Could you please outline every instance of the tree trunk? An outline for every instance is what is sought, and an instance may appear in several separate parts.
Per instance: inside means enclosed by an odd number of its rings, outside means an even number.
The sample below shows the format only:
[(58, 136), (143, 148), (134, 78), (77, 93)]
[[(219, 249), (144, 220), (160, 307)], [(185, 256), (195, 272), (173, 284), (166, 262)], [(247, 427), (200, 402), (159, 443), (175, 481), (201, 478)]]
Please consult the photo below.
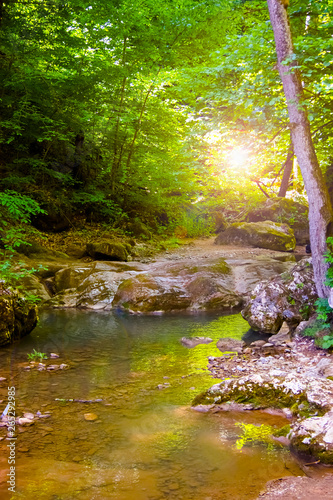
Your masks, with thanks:
[(285, 197), (289, 185), (289, 181), (293, 168), (293, 161), (294, 153), (292, 143), (289, 148), (289, 149), (286, 161), (285, 160), (283, 175), (280, 188), (278, 195), (280, 197)]
[(295, 68), (296, 64), (287, 12), (285, 7), (289, 3), (285, 0), (267, 0), (271, 22), (274, 33), (279, 71), (288, 107), (291, 135), (295, 154), (298, 160), (309, 202), (309, 217), (310, 239), (316, 287), (319, 297), (329, 297), (329, 288), (324, 285), (328, 265), (324, 261), (323, 256), (327, 249), (326, 242), (327, 236), (331, 235), (333, 216), (332, 208), (326, 186), (318, 163), (311, 136), (309, 121), (304, 107), (302, 81), (299, 71)]

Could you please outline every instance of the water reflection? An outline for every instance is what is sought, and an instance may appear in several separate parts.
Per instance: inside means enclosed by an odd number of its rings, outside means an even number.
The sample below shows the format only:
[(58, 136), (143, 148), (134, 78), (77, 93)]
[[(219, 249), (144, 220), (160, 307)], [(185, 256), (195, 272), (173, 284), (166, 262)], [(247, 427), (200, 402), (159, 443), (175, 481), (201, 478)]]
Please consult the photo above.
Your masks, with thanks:
[[(206, 369), (208, 355), (220, 356), (215, 344), (220, 337), (242, 338), (249, 325), (238, 315), (220, 317), (204, 316), (138, 317), (77, 311), (54, 311), (43, 313), (40, 324), (30, 336), (1, 352), (2, 373), (17, 389), (18, 413), (25, 411), (49, 413), (49, 417), (31, 427), (20, 429), (17, 444), (17, 493), (12, 498), (37, 499), (103, 499), (132, 500), (134, 490), (136, 500), (188, 499), (254, 499), (268, 480), (285, 475), (302, 473), (287, 452), (281, 449), (269, 452), (262, 446), (244, 448), (241, 452), (234, 448), (240, 430), (234, 423), (241, 421), (252, 423), (259, 420), (256, 414), (202, 414), (189, 409), (193, 397), (213, 383)], [(41, 352), (60, 354), (60, 362), (69, 364), (69, 370), (54, 372), (25, 371), (27, 356), (34, 348)], [(180, 339), (185, 336), (207, 336), (213, 339), (213, 343), (188, 349), (181, 345)], [(282, 425), (281, 419), (268, 415), (261, 417), (261, 422)], [(6, 472), (6, 454), (5, 441), (1, 441), (2, 469)], [(6, 498), (6, 485), (3, 480), (0, 488), (1, 498)], [(86, 413), (94, 413), (98, 418), (93, 421), (85, 420)], [(7, 384), (0, 388), (0, 399), (5, 399)], [(91, 402), (67, 401), (77, 399)]]

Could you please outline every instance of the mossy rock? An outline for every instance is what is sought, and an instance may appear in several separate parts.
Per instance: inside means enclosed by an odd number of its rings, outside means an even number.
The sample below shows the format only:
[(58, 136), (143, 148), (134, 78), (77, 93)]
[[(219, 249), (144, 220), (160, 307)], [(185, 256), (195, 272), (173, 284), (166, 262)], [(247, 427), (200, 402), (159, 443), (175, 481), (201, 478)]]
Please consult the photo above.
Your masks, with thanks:
[(30, 258), (35, 259), (44, 259), (49, 260), (64, 259), (68, 259), (68, 255), (66, 253), (49, 249), (45, 247), (34, 241), (29, 241), (31, 242), (21, 243), (17, 248), (16, 246), (16, 251)]
[(275, 198), (271, 198), (262, 203), (256, 209), (249, 213), (247, 218), (249, 222), (257, 222), (269, 220), (275, 222), (288, 224), (293, 229), (297, 244), (302, 245), (306, 245), (309, 241), (308, 207), (305, 205), (294, 201), (294, 200), (282, 197), (277, 197)]
[(242, 298), (234, 292), (226, 288), (210, 276), (199, 275), (194, 277), (185, 287), (192, 300), (193, 308), (195, 309), (228, 311), (241, 306), (243, 302)]
[(88, 243), (86, 248), (87, 254), (91, 256), (95, 260), (123, 261), (128, 261), (128, 252), (126, 248), (122, 243), (106, 240), (102, 240), (97, 242), (92, 243)]
[(174, 311), (187, 309), (191, 303), (190, 297), (186, 296), (181, 288), (174, 286), (164, 287), (158, 280), (151, 276), (143, 274), (126, 280), (121, 283), (113, 300), (113, 307), (136, 313), (170, 312)]
[(280, 224), (269, 221), (263, 221), (265, 222), (249, 223), (238, 223), (232, 224), (223, 232), (219, 234), (215, 240), (215, 244), (220, 245), (229, 245), (250, 246), (262, 248), (279, 251), (291, 251), (295, 249), (296, 245), (295, 237), (292, 229), (286, 224)]
[(0, 291), (0, 346), (10, 344), (28, 334), (34, 329), (37, 324), (38, 319), (37, 306), (30, 303), (20, 295), (17, 291), (3, 288)]
[(66, 289), (77, 288), (79, 285), (86, 277), (91, 271), (90, 267), (82, 268), (71, 267), (67, 267), (60, 270), (55, 274), (54, 281), (55, 289), (56, 293), (60, 292)]

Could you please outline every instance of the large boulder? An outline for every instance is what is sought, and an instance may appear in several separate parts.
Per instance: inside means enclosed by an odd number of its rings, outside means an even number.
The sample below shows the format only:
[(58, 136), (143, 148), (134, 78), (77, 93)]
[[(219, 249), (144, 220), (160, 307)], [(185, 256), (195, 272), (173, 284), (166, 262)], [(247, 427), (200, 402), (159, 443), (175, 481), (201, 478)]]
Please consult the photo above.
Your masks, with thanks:
[(114, 307), (138, 313), (167, 312), (189, 308), (191, 302), (190, 298), (184, 291), (184, 290), (175, 283), (163, 283), (163, 280), (144, 274), (126, 280), (119, 286), (113, 302)]
[(300, 369), (289, 372), (279, 368), (271, 368), (268, 363), (256, 363), (256, 373), (234, 378), (227, 378), (196, 397), (193, 402), (194, 407), (203, 405), (209, 408), (217, 405), (222, 410), (234, 403), (239, 404), (248, 410), (252, 409), (275, 408), (283, 410), (289, 408), (293, 415), (299, 418), (291, 424), (288, 437), (292, 446), (299, 452), (310, 454), (320, 459), (322, 463), (333, 464), (333, 411), (332, 407), (333, 387), (333, 381), (322, 377), (317, 374), (307, 373), (300, 374)]
[(234, 290), (234, 284), (231, 269), (224, 260), (219, 258), (214, 264), (202, 263), (196, 265), (170, 264), (162, 263), (150, 266), (149, 272), (132, 277), (124, 281), (119, 287), (113, 302), (114, 307), (137, 313), (167, 312), (179, 310), (212, 310), (229, 311), (241, 305), (243, 301), (242, 297)]
[(87, 275), (91, 273), (91, 268), (87, 267), (70, 266), (60, 270), (55, 273), (54, 278), (54, 282), (55, 292), (57, 293), (67, 289), (73, 288), (77, 288), (82, 281), (87, 277)]
[(265, 220), (264, 222), (240, 223), (231, 224), (226, 230), (218, 234), (215, 240), (215, 244), (220, 245), (230, 245), (251, 246), (280, 251), (291, 251), (295, 249), (296, 243), (294, 234), (291, 228), (286, 224), (280, 224)]
[(284, 321), (292, 328), (296, 327), (302, 320), (307, 319), (314, 311), (314, 304), (318, 297), (316, 291), (314, 280), (313, 269), (310, 259), (303, 259), (290, 272), (286, 272), (272, 280), (259, 283), (254, 289), (245, 307), (242, 311), (243, 316), (254, 330), (275, 334), (279, 331)]
[(129, 260), (128, 259), (128, 253), (126, 247), (122, 243), (106, 240), (102, 240), (97, 242), (88, 243), (86, 249), (87, 253), (95, 260), (125, 261)]
[(297, 244), (302, 245), (306, 245), (309, 241), (308, 207), (305, 205), (283, 197), (277, 197), (268, 199), (254, 210), (248, 214), (248, 218), (249, 222), (260, 222), (269, 220), (275, 222), (288, 224), (293, 229)]
[(38, 321), (37, 306), (31, 303), (19, 294), (19, 292), (10, 288), (6, 288), (4, 284), (0, 283), (0, 347), (11, 343), (30, 333), (35, 327)]

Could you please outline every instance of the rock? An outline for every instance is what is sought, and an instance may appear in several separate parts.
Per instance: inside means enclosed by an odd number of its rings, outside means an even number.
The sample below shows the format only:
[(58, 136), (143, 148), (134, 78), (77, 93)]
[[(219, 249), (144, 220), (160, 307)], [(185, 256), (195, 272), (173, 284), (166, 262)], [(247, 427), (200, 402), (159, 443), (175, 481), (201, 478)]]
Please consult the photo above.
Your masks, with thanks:
[(94, 413), (88, 413), (84, 414), (84, 419), (87, 421), (94, 421), (98, 419), (98, 416)]
[(52, 359), (55, 359), (60, 357), (58, 354), (54, 353), (50, 353), (50, 356), (48, 356)]
[(235, 352), (239, 353), (243, 351), (244, 345), (245, 345), (243, 341), (235, 340), (237, 339), (227, 338), (222, 338), (220, 339), (219, 339), (216, 345), (219, 350), (223, 353), (224, 352)]
[(30, 419), (22, 417), (20, 418), (18, 418), (17, 423), (21, 426), (30, 426), (35, 423), (33, 419)]
[(247, 320), (252, 328), (263, 332), (275, 334), (279, 331), (285, 320), (290, 327), (295, 327), (304, 319), (304, 315), (309, 316), (314, 310), (315, 302), (318, 298), (314, 282), (313, 269), (308, 259), (302, 259), (299, 264), (292, 269), (289, 273), (280, 276), (268, 282), (263, 282), (256, 286), (251, 296), (242, 312), (243, 317)]
[(237, 294), (221, 284), (219, 280), (215, 280), (208, 276), (201, 276), (199, 275), (188, 282), (184, 287), (191, 297), (191, 309), (217, 310), (215, 309), (224, 310), (231, 310), (240, 306), (243, 302), (242, 298)]
[(192, 348), (200, 344), (208, 344), (212, 342), (213, 341), (211, 338), (203, 337), (197, 337), (189, 338), (183, 337), (181, 340), (182, 345), (186, 346), (184, 347)]
[(290, 329), (286, 322), (283, 322), (281, 328), (278, 333), (272, 336), (268, 339), (269, 342), (275, 345), (280, 345), (291, 341), (291, 334)]
[(62, 291), (58, 293), (53, 297), (44, 303), (46, 306), (54, 308), (77, 308), (78, 293), (76, 288), (71, 289), (67, 289)]
[(252, 347), (258, 347), (260, 348), (266, 345), (266, 341), (264, 340), (258, 340), (253, 342), (249, 345)]
[(68, 259), (68, 255), (63, 252), (53, 250), (45, 247), (34, 241), (24, 243), (20, 244), (15, 250), (20, 253), (30, 258), (35, 258), (40, 260), (45, 259), (45, 260), (64, 259)]
[(99, 272), (93, 272), (83, 281), (81, 283), (76, 290), (76, 307), (93, 309), (94, 310), (110, 310), (113, 306), (113, 302), (119, 286), (124, 280), (124, 275), (121, 274), (114, 271), (103, 271)]
[(300, 452), (310, 453), (312, 455), (319, 458), (322, 463), (333, 464), (333, 411), (330, 411), (323, 416), (304, 419), (293, 424), (289, 436), (292, 445)]
[(23, 417), (28, 419), (33, 420), (34, 418), (34, 414), (29, 412), (27, 412), (23, 414)]
[(43, 282), (38, 279), (38, 277), (32, 274), (28, 274), (20, 279), (20, 286), (24, 289), (24, 293), (28, 295), (33, 295), (37, 297), (43, 302), (49, 299), (51, 295), (48, 289)]
[(12, 343), (17, 340), (30, 333), (34, 329), (37, 324), (38, 319), (37, 310), (37, 306), (28, 302), (19, 292), (10, 288), (6, 288), (0, 282), (0, 346)]
[(120, 285), (114, 298), (113, 305), (116, 307), (133, 312), (147, 313), (156, 311), (167, 312), (189, 308), (191, 302), (190, 297), (186, 295), (183, 289), (178, 285), (155, 278), (146, 274), (140, 275), (126, 280)]
[(329, 499), (332, 497), (333, 485), (333, 478), (331, 474), (328, 474), (323, 477), (317, 477), (317, 475), (313, 478), (304, 476), (292, 477), (292, 476), (280, 478), (272, 481), (269, 481), (266, 486), (266, 491), (259, 495), (258, 500), (264, 499), (265, 500), (302, 500)]
[(190, 270), (188, 275), (181, 273), (176, 275), (170, 270), (168, 274), (164, 272), (161, 276), (158, 272), (142, 274), (124, 281), (120, 285), (115, 296), (113, 303), (114, 307), (137, 313), (170, 312), (180, 310), (231, 310), (242, 303), (242, 297), (231, 291), (229, 287), (223, 285), (226, 281), (223, 275), (219, 277), (212, 275), (205, 275), (198, 272), (193, 275)]
[(54, 284), (56, 293), (68, 289), (73, 288), (77, 288), (82, 281), (91, 273), (91, 268), (87, 267), (66, 267), (56, 272), (54, 278)]
[(102, 240), (98, 242), (88, 243), (86, 248), (87, 254), (91, 256), (93, 259), (97, 260), (128, 261), (128, 253), (125, 247), (122, 243), (106, 240)]
[(76, 259), (80, 259), (86, 255), (86, 246), (82, 244), (70, 244), (65, 247), (65, 251), (67, 255), (71, 257)]
[(248, 214), (248, 218), (249, 222), (270, 221), (289, 224), (288, 225), (293, 229), (297, 244), (300, 245), (306, 245), (309, 241), (308, 207), (304, 205), (287, 198), (281, 197), (274, 198), (270, 198), (260, 205), (253, 211)]
[[(258, 360), (250, 373), (236, 378), (226, 378), (220, 383), (213, 386), (207, 391), (197, 396), (193, 402), (193, 406), (212, 405), (217, 408), (224, 409), (225, 404), (240, 404), (244, 405), (251, 404), (253, 409), (274, 408), (281, 409), (289, 418), (293, 415), (299, 418), (291, 424), (290, 431), (287, 437), (290, 441), (292, 446), (298, 451), (316, 456), (324, 463), (333, 464), (333, 381), (320, 377), (319, 373), (315, 374), (315, 370), (308, 376), (309, 369), (303, 373), (297, 368), (289, 372), (288, 369), (280, 369), (281, 361), (271, 357), (266, 357)], [(303, 365), (306, 361), (305, 356), (299, 355), (299, 365)], [(285, 361), (283, 367), (288, 368)]]
[(215, 240), (215, 244), (220, 245), (230, 244), (244, 246), (246, 245), (280, 251), (291, 251), (295, 249), (296, 241), (292, 229), (286, 224), (280, 224), (269, 221), (263, 221), (265, 222), (239, 223), (231, 224), (225, 231), (219, 234)]

